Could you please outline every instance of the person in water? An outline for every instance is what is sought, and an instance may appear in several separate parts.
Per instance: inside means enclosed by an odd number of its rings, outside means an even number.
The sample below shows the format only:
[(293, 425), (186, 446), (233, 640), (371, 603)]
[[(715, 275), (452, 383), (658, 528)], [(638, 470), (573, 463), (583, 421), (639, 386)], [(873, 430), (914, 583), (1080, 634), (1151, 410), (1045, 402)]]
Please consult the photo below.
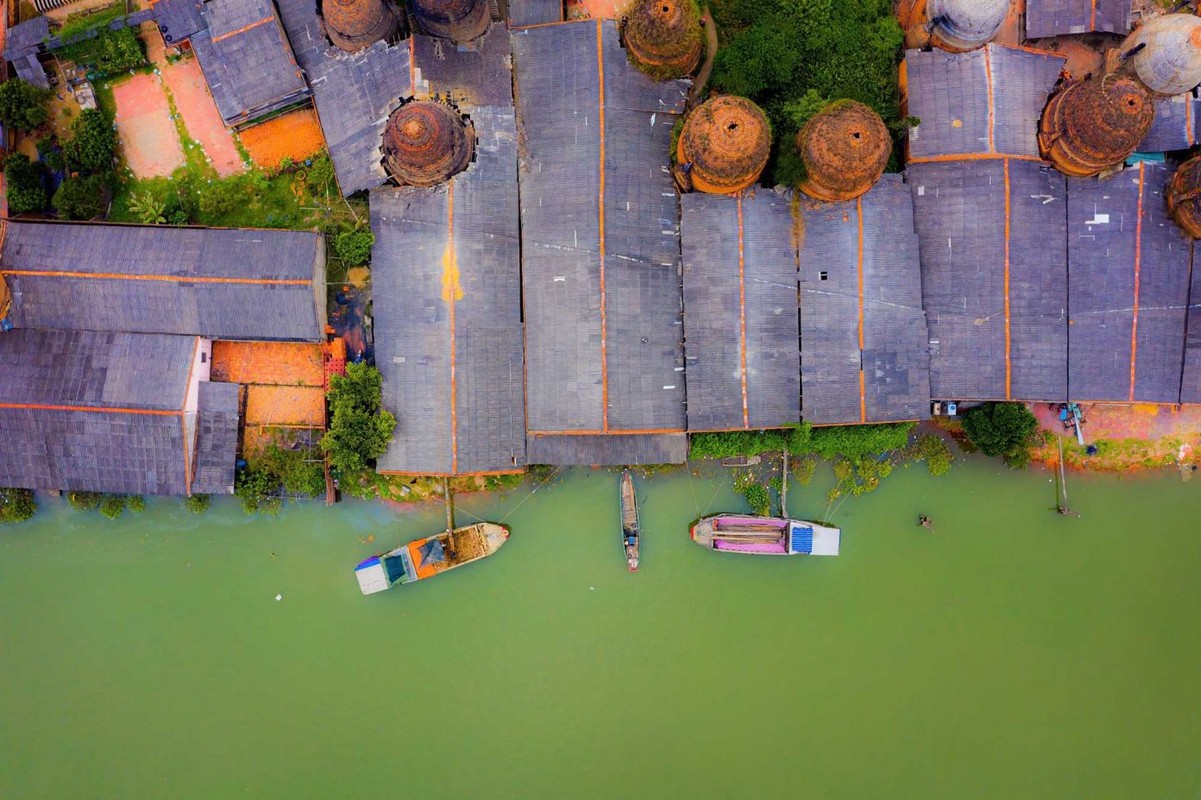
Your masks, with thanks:
[(919, 515), (919, 526), (926, 528), (932, 528), (932, 524), (929, 518), (925, 515)]

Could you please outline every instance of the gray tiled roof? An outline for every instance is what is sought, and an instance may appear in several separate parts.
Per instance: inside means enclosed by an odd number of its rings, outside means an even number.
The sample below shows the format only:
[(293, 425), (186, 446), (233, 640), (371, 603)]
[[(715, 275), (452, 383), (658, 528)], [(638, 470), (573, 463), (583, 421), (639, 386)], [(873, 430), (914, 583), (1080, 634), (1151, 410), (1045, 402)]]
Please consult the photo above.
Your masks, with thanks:
[[(475, 162), (447, 185), (426, 189), (412, 187), (377, 189), (371, 193), (371, 217), (376, 239), (373, 261), (374, 324), (377, 363), (384, 377), (384, 405), (397, 416), (398, 426), (388, 450), (378, 461), (380, 471), (428, 474), (457, 474), (514, 469), (525, 465), (523, 368), (515, 121), (511, 108), (479, 108), (473, 113), (478, 140)], [(456, 297), (452, 308), (448, 300), (453, 289)], [(453, 232), (447, 228), (453, 215)]]
[(137, 494), (185, 494), (186, 470), (182, 406), (197, 339), (156, 335), (15, 330), (0, 335), (0, 461), (0, 485), (42, 489), (69, 489)]
[(237, 124), (250, 121), (309, 97), (309, 89), (296, 62), (271, 0), (208, 0), (203, 8), (209, 29), (191, 35), (191, 42), (221, 115), (227, 124)]
[(683, 433), (665, 434), (577, 435), (530, 435), (527, 444), (530, 463), (566, 466), (603, 466), (681, 464), (687, 460), (688, 448), (687, 436)]
[(1201, 257), (1194, 247), (1194, 254), (1191, 275), (1190, 303), (1187, 316), (1187, 325), (1180, 402), (1185, 403), (1201, 403), (1201, 262)]
[(196, 465), (191, 490), (195, 494), (232, 494), (234, 486), (239, 427), (239, 388), (237, 384), (203, 382), (199, 384), (196, 457)]
[(887, 175), (859, 201), (811, 205), (803, 211), (803, 239), (800, 252), (802, 416), (814, 424), (836, 424), (917, 419), (927, 414), (930, 400), (925, 316), (921, 304), (921, 279), (910, 192), (900, 175)]
[(744, 198), (698, 193), (682, 195), (682, 217), (688, 420), (689, 430), (752, 429), (779, 427), (800, 422), (800, 362), (797, 281), (797, 255), (790, 198), (766, 190)]
[(514, 28), (558, 22), (563, 21), (563, 3), (559, 0), (510, 0), (508, 7), (508, 17), (509, 25)]
[(14, 298), (12, 318), (17, 327), (201, 335), (209, 338), (320, 341), (325, 323), (323, 236), (313, 232), (25, 222), (10, 221), (0, 252), (0, 271), (4, 272)]
[[(1019, 160), (949, 162), (913, 165), (908, 171), (921, 250), (923, 297), (930, 332), (931, 392), (936, 399), (987, 400), (1063, 400), (1064, 341), (1067, 334), (1063, 310), (1066, 277), (1063, 248), (1063, 180), (1047, 166)], [(1009, 280), (1007, 325), (1006, 254)]]
[(1032, 39), (1069, 34), (1076, 34), (1099, 31), (1123, 34), (1130, 30), (1130, 20), (1131, 0), (1026, 0), (1026, 37)]
[(1162, 152), (1187, 149), (1193, 146), (1197, 140), (1196, 127), (1200, 102), (1191, 92), (1171, 97), (1156, 97), (1155, 102), (1155, 113), (1152, 126), (1147, 135), (1137, 148), (1137, 152)]
[(206, 28), (202, 0), (157, 0), (153, 8), (160, 32), (168, 44), (176, 43)]
[(911, 160), (966, 154), (997, 154), (1038, 157), (1037, 126), (1048, 96), (1057, 80), (1065, 59), (1059, 56), (991, 44), (983, 48), (965, 53), (906, 51), (908, 83), (908, 115), (919, 118), (920, 124), (909, 132), (909, 154)]
[(20, 57), (29, 55), (37, 51), (41, 45), (50, 35), (48, 18), (44, 16), (37, 16), (32, 19), (7, 28), (5, 39), (4, 59), (15, 61)]
[(1171, 173), (1160, 165), (1141, 164), (1105, 181), (1070, 179), (1068, 183), (1068, 224), (1069, 290), (1071, 323), (1069, 339), (1069, 390), (1073, 399), (1092, 401), (1179, 403), (1189, 285), (1191, 243), (1167, 215), (1163, 191)]
[(491, 106), (512, 108), (513, 103), (510, 37), (504, 24), (493, 24), (484, 36), (475, 42), (470, 49), (452, 46), (447, 40), (419, 34), (411, 37), (410, 42), (413, 49), (418, 93), (429, 95), (450, 96), (461, 107)]
[[(521, 136), (523, 275), (527, 345), (527, 426), (532, 431), (606, 431), (610, 431), (683, 430), (685, 426), (678, 212), (667, 160), (671, 129), (683, 104), (686, 82), (655, 83), (630, 66), (612, 23), (587, 21), (520, 30), (512, 35)], [(604, 134), (602, 142), (598, 43), (604, 70)], [(601, 163), (603, 159), (604, 225), (601, 229)]]

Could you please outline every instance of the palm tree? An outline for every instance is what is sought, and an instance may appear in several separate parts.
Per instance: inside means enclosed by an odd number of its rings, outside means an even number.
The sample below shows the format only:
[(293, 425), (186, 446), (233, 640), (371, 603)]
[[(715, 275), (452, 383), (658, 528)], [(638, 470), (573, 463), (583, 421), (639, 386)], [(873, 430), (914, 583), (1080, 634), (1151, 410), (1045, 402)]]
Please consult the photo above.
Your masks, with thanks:
[(165, 212), (166, 200), (158, 199), (150, 190), (139, 194), (135, 194), (130, 197), (129, 208), (142, 224), (162, 224), (166, 223)]

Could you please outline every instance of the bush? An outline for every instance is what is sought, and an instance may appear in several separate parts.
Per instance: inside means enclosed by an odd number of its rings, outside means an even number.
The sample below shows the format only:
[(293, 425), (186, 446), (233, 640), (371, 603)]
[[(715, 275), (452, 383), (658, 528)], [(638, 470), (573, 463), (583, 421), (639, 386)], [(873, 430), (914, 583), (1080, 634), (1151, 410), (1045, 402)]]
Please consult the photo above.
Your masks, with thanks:
[(854, 460), (870, 456), (877, 456), (904, 448), (915, 423), (896, 423), (825, 427), (813, 429), (809, 451), (828, 460), (844, 457)]
[(62, 182), (52, 198), (52, 205), (65, 220), (92, 220), (104, 215), (108, 207), (110, 193), (114, 180), (112, 174), (97, 174), (84, 177), (68, 178)]
[(145, 511), (146, 505), (146, 501), (144, 497), (139, 495), (128, 496), (126, 505), (129, 511), (133, 513), (141, 513)]
[(743, 495), (753, 512), (760, 515), (769, 515), (771, 508), (771, 500), (769, 490), (761, 484), (756, 482), (748, 486), (743, 493)]
[(313, 159), (306, 176), (306, 182), (311, 192), (318, 194), (334, 193), (338, 192), (335, 182), (335, 173), (332, 162), (327, 153), (323, 152)]
[(690, 458), (695, 459), (752, 456), (770, 452), (788, 452), (798, 454), (809, 452), (811, 427), (807, 422), (790, 429), (774, 430), (722, 432), (693, 434), (690, 438)]
[(76, 510), (81, 511), (86, 511), (95, 510), (99, 508), (105, 496), (103, 493), (73, 491), (68, 493), (67, 499), (69, 504)]
[(63, 145), (67, 166), (72, 170), (87, 173), (100, 173), (112, 171), (117, 145), (116, 131), (104, 113), (97, 109), (86, 109), (71, 124), (71, 138)]
[(110, 519), (115, 519), (120, 517), (127, 507), (128, 497), (124, 495), (114, 494), (110, 494), (104, 496), (100, 503), (99, 509), (101, 514)]
[(163, 224), (167, 222), (166, 215), (167, 202), (160, 198), (152, 190), (147, 190), (141, 193), (131, 195), (129, 202), (129, 210), (141, 224)]
[(132, 69), (145, 63), (145, 58), (140, 41), (132, 28), (122, 28), (116, 31), (105, 29), (96, 36), (62, 48), (59, 52), (59, 59), (73, 61), (82, 66), (94, 77), (106, 76)]
[(333, 243), (335, 254), (345, 262), (346, 266), (351, 267), (360, 266), (369, 262), (375, 238), (372, 232), (367, 229), (362, 229), (339, 233), (335, 238)]
[(23, 154), (18, 153), (9, 155), (4, 164), (4, 171), (7, 184), (6, 194), (9, 206), (9, 212), (13, 215), (43, 211), (46, 207), (48, 198), (44, 183), (45, 170), (41, 162), (32, 162)]
[(322, 494), (325, 489), (324, 464), (319, 460), (319, 455), (311, 453), (308, 449), (290, 450), (281, 448), (278, 444), (271, 444), (254, 463), (255, 468), (270, 474), (275, 478), (287, 493), (316, 497)]
[(0, 83), (0, 122), (7, 128), (23, 131), (32, 131), (44, 125), (49, 120), (49, 101), (53, 94), (52, 90), (39, 88), (18, 78)]
[(251, 467), (238, 472), (235, 479), (235, 494), (241, 502), (243, 510), (248, 514), (262, 512), (271, 515), (278, 514), (282, 506), (282, 499), (279, 495), (281, 484), (277, 477), (266, 471)]
[(386, 450), (396, 424), (394, 416), (381, 407), (382, 378), (378, 370), (363, 363), (348, 364), (346, 376), (333, 376), (328, 398), (332, 413), (329, 429), (320, 442), (321, 449), (329, 453), (333, 467), (344, 473), (363, 469)]
[(921, 436), (915, 446), (915, 458), (925, 461), (930, 475), (935, 476), (940, 476), (949, 472), (953, 461), (953, 456), (946, 442), (939, 436), (929, 434)]
[(963, 428), (970, 442), (987, 456), (1002, 456), (1007, 464), (1014, 468), (1022, 468), (1029, 463), (1033, 437), (1038, 427), (1038, 422), (1027, 406), (1020, 403), (988, 403), (969, 409), (962, 414)]
[(17, 523), (30, 519), (36, 512), (37, 506), (33, 492), (25, 489), (11, 488), (0, 488), (0, 524)]
[(198, 514), (203, 514), (208, 510), (211, 504), (211, 495), (205, 494), (195, 494), (185, 498), (184, 502), (185, 506), (191, 513)]

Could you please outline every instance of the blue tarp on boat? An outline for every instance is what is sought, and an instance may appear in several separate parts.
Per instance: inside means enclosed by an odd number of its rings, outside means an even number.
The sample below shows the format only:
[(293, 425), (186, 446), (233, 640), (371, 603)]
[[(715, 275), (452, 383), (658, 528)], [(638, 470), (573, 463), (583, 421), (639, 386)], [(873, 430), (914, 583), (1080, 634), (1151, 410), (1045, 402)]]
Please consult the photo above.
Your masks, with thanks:
[(808, 526), (804, 526), (793, 524), (790, 530), (790, 551), (794, 553), (810, 554), (813, 549), (813, 528)]

